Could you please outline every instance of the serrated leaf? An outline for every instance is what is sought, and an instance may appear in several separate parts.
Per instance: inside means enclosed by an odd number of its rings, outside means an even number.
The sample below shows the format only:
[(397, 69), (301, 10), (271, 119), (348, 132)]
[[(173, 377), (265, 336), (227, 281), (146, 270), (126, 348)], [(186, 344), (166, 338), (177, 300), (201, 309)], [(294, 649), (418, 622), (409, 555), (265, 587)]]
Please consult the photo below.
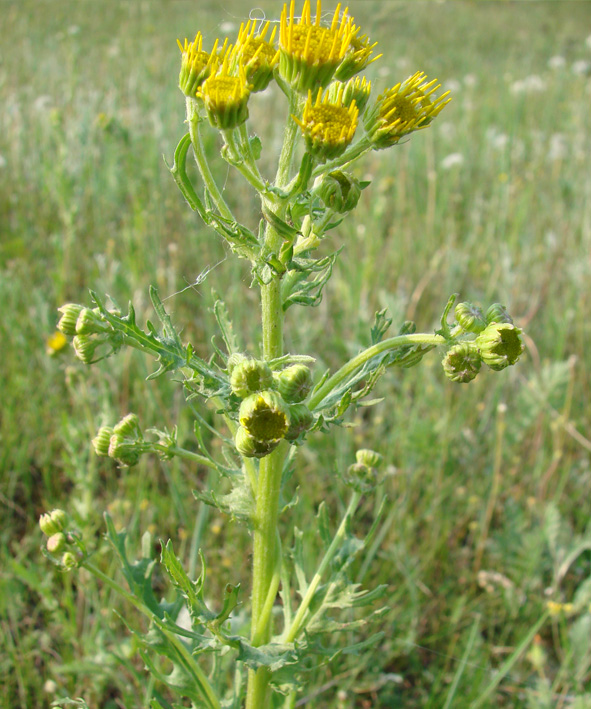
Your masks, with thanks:
[(376, 344), (382, 340), (384, 335), (392, 323), (392, 319), (387, 316), (387, 308), (385, 308), (375, 313), (374, 320), (371, 330), (371, 345)]
[(174, 553), (171, 539), (162, 547), (161, 556), (161, 562), (164, 566), (173, 584), (185, 599), (188, 611), (191, 619), (194, 624), (202, 624), (215, 618), (215, 614), (208, 609), (203, 598), (203, 584), (205, 576), (205, 563), (203, 557), (200, 552), (202, 571), (196, 582), (192, 581), (187, 575), (178, 558)]
[(215, 291), (211, 291), (216, 299), (213, 308), (214, 314), (218, 323), (222, 337), (227, 348), (228, 354), (241, 351), (242, 349), (234, 330), (232, 322), (229, 316), (225, 302), (221, 299)]

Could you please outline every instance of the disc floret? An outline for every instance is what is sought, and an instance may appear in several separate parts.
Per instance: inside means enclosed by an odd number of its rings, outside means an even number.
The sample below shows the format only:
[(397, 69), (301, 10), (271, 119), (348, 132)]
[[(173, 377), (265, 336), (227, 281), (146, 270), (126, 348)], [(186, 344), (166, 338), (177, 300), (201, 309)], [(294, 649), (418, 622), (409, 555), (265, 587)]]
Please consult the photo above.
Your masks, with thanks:
[(303, 112), (302, 119), (294, 118), (302, 130), (308, 151), (321, 162), (341, 155), (353, 139), (357, 127), (359, 111), (354, 99), (348, 107), (342, 104), (343, 87), (341, 85), (336, 97), (331, 99), (328, 91), (323, 95), (322, 89), (318, 89), (315, 101), (310, 90)]
[(345, 56), (357, 31), (346, 8), (341, 15), (341, 3), (337, 5), (330, 26), (320, 25), (321, 11), (321, 2), (318, 0), (314, 22), (312, 22), (310, 4), (309, 0), (305, 1), (301, 17), (295, 22), (295, 0), (291, 1), (289, 12), (286, 3), (281, 14), (279, 47), (280, 51), (280, 73), (292, 86), (297, 91), (304, 93), (328, 85)]
[(186, 37), (183, 45), (177, 38), (177, 43), (181, 52), (182, 58), (179, 79), (179, 87), (185, 95), (194, 98), (199, 87), (216, 69), (220, 60), (226, 53), (228, 43), (227, 38), (220, 49), (218, 49), (219, 40), (217, 38), (210, 53), (204, 51), (202, 47), (203, 38), (201, 32), (197, 32), (195, 40), (189, 43)]
[(259, 92), (265, 90), (272, 79), (273, 71), (279, 60), (279, 51), (274, 44), (276, 28), (274, 28), (268, 40), (265, 39), (270, 23), (266, 23), (261, 32), (255, 35), (255, 23), (249, 20), (246, 24), (242, 23), (238, 35), (238, 40), (234, 49), (235, 55), (244, 66), (247, 80), (252, 86), (252, 92)]
[(247, 81), (244, 65), (239, 65), (237, 75), (230, 75), (230, 61), (226, 58), (223, 63), (221, 69), (215, 74), (206, 79), (196, 93), (203, 101), (211, 124), (220, 130), (230, 130), (237, 127), (246, 121), (248, 117), (248, 101), (251, 91), (251, 86)]
[(404, 136), (414, 131), (427, 127), (449, 101), (449, 91), (435, 99), (432, 94), (441, 86), (435, 80), (429, 81), (423, 72), (417, 72), (404, 81), (389, 89), (379, 97), (375, 106), (365, 114), (365, 127), (375, 149), (381, 149), (389, 147), (395, 144)]

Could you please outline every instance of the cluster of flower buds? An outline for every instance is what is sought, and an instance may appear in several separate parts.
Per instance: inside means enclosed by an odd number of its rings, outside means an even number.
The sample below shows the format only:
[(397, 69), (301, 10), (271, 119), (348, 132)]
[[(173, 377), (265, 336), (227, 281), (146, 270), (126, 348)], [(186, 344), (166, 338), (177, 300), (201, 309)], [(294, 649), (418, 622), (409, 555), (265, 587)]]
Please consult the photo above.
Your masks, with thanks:
[(62, 315), (57, 326), (58, 330), (66, 336), (73, 337), (73, 344), (77, 358), (86, 364), (90, 364), (102, 358), (102, 356), (97, 356), (97, 352), (104, 344), (111, 346), (112, 331), (101, 314), (98, 308), (90, 309), (78, 304), (69, 303), (57, 309)]
[(365, 494), (376, 488), (380, 481), (380, 471), (383, 465), (383, 456), (373, 450), (365, 449), (361, 449), (356, 452), (356, 462), (349, 467), (344, 477), (345, 484), (360, 493)]
[(230, 357), (228, 364), (232, 392), (242, 400), (239, 411), (239, 427), (236, 433), (235, 442), (238, 451), (242, 456), (262, 458), (272, 452), (283, 439), (294, 443), (313, 425), (314, 416), (303, 402), (309, 394), (312, 384), (310, 369), (302, 364), (294, 364), (278, 372), (273, 372), (266, 362), (235, 354)]
[(68, 517), (62, 509), (55, 509), (40, 516), (39, 523), (40, 529), (47, 538), (45, 549), (55, 564), (67, 570), (78, 568), (86, 556), (86, 550), (77, 532), (70, 530)]
[(130, 467), (138, 463), (140, 457), (151, 445), (144, 442), (137, 415), (132, 413), (125, 416), (114, 427), (106, 426), (101, 427), (92, 441), (93, 447), (97, 455), (114, 459), (122, 465)]
[(499, 371), (516, 363), (525, 349), (520, 328), (516, 327), (506, 310), (501, 304), (496, 303), (490, 306), (485, 314), (478, 306), (466, 302), (457, 304), (455, 309), (456, 321), (460, 332), (477, 335), (474, 339), (465, 339), (452, 346), (447, 352), (442, 362), (445, 375), (453, 381), (461, 383), (472, 381), (478, 374), (483, 363), (493, 370)]
[[(269, 21), (257, 30), (257, 23), (251, 20), (241, 26), (234, 44), (216, 39), (210, 52), (203, 50), (203, 36), (198, 32), (193, 42), (178, 42), (182, 54), (179, 86), (184, 94), (204, 108), (211, 124), (221, 130), (230, 130), (243, 124), (248, 117), (248, 102), (251, 93), (265, 90), (275, 74), (294, 91), (307, 98), (302, 115), (294, 116), (301, 128), (309, 152), (320, 161), (338, 157), (352, 141), (361, 115), (369, 101), (371, 85), (365, 78), (356, 76), (382, 55), (374, 55), (375, 44), (355, 24), (347, 9), (339, 4), (327, 22), (319, 0), (313, 18), (310, 0), (305, 0), (300, 14), (296, 13), (295, 0), (285, 5), (280, 16), (278, 42), (275, 29), (269, 34)], [(396, 144), (404, 135), (427, 126), (449, 101), (446, 93), (437, 99), (433, 94), (439, 87), (435, 81), (428, 81), (424, 73), (416, 72), (413, 76), (385, 91), (365, 114), (364, 123), (368, 145), (378, 150)]]

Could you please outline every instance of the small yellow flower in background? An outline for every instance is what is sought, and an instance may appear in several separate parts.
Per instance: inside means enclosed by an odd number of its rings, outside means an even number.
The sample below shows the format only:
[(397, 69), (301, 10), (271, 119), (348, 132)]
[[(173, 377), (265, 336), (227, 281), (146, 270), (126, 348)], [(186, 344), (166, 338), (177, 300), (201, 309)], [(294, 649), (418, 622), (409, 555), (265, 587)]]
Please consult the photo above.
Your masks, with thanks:
[(308, 98), (304, 107), (302, 119), (294, 118), (302, 130), (309, 152), (320, 161), (332, 159), (341, 155), (353, 139), (357, 127), (359, 111), (354, 99), (348, 107), (342, 104), (343, 87), (341, 85), (335, 98), (331, 99), (327, 91), (323, 97), (322, 89), (318, 89), (315, 102), (313, 101), (312, 92), (308, 91)]
[(450, 100), (448, 91), (438, 98), (432, 101), (433, 93), (441, 86), (434, 80), (427, 82), (427, 76), (422, 72), (417, 73), (387, 91), (379, 97), (373, 109), (366, 114), (365, 127), (375, 149), (381, 149), (389, 147), (395, 144), (405, 135), (428, 126)]
[(64, 350), (68, 344), (68, 340), (64, 334), (58, 330), (48, 337), (46, 341), (46, 353), (51, 356), (55, 356)]
[(350, 79), (382, 56), (381, 53), (372, 58), (373, 49), (377, 46), (377, 42), (371, 44), (367, 35), (357, 36), (358, 29), (354, 27), (355, 34), (352, 38), (347, 51), (335, 74), (335, 78), (343, 82)]
[(309, 0), (305, 1), (299, 22), (295, 22), (295, 0), (291, 1), (289, 12), (285, 4), (283, 9), (280, 22), (280, 73), (291, 84), (294, 89), (304, 94), (311, 90), (328, 85), (345, 56), (357, 31), (353, 24), (353, 20), (345, 8), (341, 16), (341, 3), (338, 4), (329, 27), (320, 25), (321, 11), (321, 0), (317, 2), (315, 21), (312, 24), (310, 4)]
[(177, 43), (182, 55), (181, 69), (179, 77), (179, 87), (185, 95), (194, 98), (198, 88), (217, 68), (228, 52), (228, 39), (224, 40), (222, 47), (218, 49), (219, 40), (217, 38), (210, 53), (203, 51), (202, 46), (203, 39), (201, 32), (197, 32), (195, 40), (189, 43), (185, 37), (184, 46), (177, 38)]
[(251, 86), (247, 81), (244, 65), (240, 64), (238, 68), (238, 76), (230, 75), (230, 64), (227, 56), (220, 71), (206, 79), (198, 89), (197, 96), (203, 100), (211, 123), (215, 127), (221, 130), (229, 130), (237, 127), (246, 121), (249, 115), (247, 105), (251, 90)]
[(246, 24), (242, 23), (238, 35), (238, 40), (234, 52), (244, 66), (248, 82), (252, 85), (252, 92), (259, 92), (266, 89), (273, 76), (273, 70), (279, 60), (279, 52), (274, 46), (276, 28), (274, 28), (268, 41), (264, 39), (271, 23), (266, 23), (261, 32), (255, 36), (255, 23), (249, 20)]

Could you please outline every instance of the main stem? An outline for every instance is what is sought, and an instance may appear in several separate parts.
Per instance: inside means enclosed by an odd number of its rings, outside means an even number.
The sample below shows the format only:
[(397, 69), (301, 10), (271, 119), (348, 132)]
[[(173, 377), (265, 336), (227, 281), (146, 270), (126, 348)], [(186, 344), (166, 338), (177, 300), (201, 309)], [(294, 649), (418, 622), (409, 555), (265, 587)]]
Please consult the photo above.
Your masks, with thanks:
[[(281, 481), (287, 445), (283, 442), (269, 455), (261, 459), (257, 484), (254, 523), (253, 573), (251, 630), (251, 641), (256, 645), (268, 643), (272, 635), (272, 614), (268, 610), (277, 591), (281, 561), (277, 535), (278, 512)], [(283, 323), (284, 317), (279, 276), (274, 276), (269, 283), (261, 285), (263, 356), (268, 360), (281, 357), (283, 353)], [(277, 187), (281, 188), (288, 184), (296, 139), (297, 125), (290, 116), (297, 112), (298, 97), (293, 93), (290, 102), (290, 112), (286, 127), (275, 183)], [(267, 668), (262, 667), (257, 670), (249, 670), (246, 709), (266, 709), (269, 704), (269, 683), (271, 674)], [(278, 253), (283, 239), (269, 223), (265, 235), (265, 249), (267, 253)], [(282, 217), (285, 210), (282, 206), (268, 205)]]

